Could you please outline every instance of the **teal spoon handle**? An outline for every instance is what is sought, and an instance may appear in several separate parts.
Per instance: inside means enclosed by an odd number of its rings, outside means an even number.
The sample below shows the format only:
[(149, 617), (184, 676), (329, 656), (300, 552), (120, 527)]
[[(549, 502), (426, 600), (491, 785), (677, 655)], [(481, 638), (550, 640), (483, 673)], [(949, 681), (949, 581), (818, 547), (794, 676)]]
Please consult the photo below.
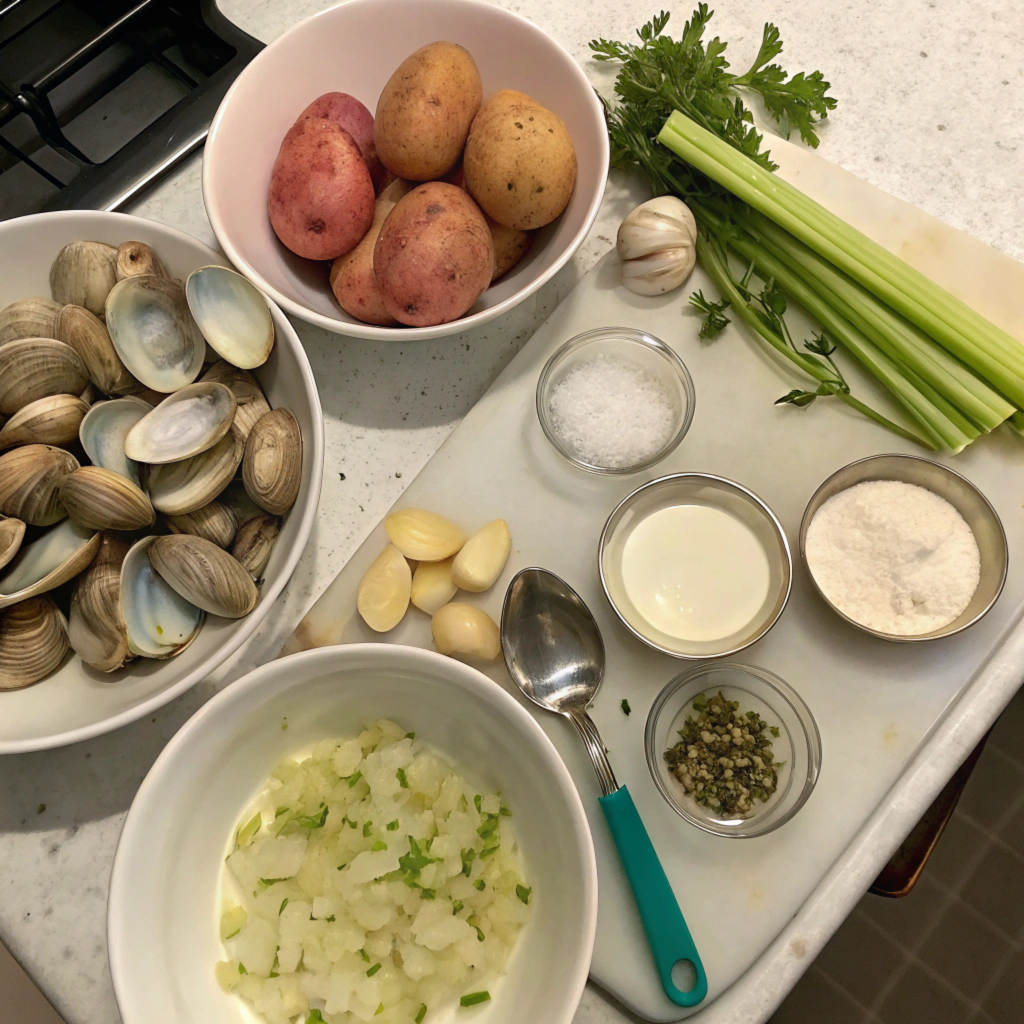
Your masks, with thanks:
[[(623, 786), (611, 794), (599, 799), (639, 910), (642, 922), (665, 993), (672, 1002), (682, 1007), (691, 1007), (700, 1003), (707, 995), (707, 979), (700, 957), (659, 859), (627, 788)], [(672, 967), (680, 960), (690, 961), (696, 974), (696, 983), (690, 991), (684, 993), (672, 981)]]

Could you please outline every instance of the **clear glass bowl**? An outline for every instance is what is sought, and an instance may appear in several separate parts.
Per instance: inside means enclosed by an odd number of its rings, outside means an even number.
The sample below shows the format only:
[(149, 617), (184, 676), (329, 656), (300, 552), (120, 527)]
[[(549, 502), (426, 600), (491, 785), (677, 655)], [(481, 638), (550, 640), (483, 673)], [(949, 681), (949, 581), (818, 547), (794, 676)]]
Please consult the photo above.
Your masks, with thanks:
[[(767, 834), (789, 821), (808, 800), (817, 780), (821, 764), (821, 738), (809, 708), (792, 687), (776, 675), (762, 668), (732, 663), (701, 665), (673, 679), (660, 693), (649, 714), (645, 731), (645, 753), (652, 778), (664, 798), (681, 817), (706, 832), (731, 838), (750, 838)], [(692, 710), (693, 699), (702, 694), (713, 696), (721, 691), (728, 700), (740, 702), (740, 712), (756, 711), (768, 725), (778, 727), (779, 737), (771, 739), (774, 758), (785, 763), (778, 773), (778, 786), (767, 802), (756, 802), (748, 817), (719, 817), (688, 795), (683, 786), (670, 772), (663, 754), (678, 741), (678, 732)]]
[[(659, 339), (643, 331), (629, 328), (612, 327), (590, 331), (576, 336), (556, 351), (546, 364), (539, 378), (536, 396), (537, 414), (544, 434), (556, 451), (574, 466), (594, 474), (623, 475), (637, 472), (656, 464), (675, 449), (688, 431), (694, 414), (695, 394), (693, 383), (685, 364), (671, 348)], [(603, 465), (585, 460), (557, 430), (551, 416), (551, 397), (554, 390), (570, 371), (601, 355), (613, 355), (653, 374), (669, 393), (673, 408), (673, 422), (667, 441), (657, 452), (633, 464), (622, 466)]]

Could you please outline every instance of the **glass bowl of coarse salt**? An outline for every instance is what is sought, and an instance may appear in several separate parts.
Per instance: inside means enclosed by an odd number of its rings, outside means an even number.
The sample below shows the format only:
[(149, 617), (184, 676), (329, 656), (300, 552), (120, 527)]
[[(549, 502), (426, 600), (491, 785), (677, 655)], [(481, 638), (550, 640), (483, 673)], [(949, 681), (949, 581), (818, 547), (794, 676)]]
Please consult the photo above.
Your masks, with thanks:
[(936, 462), (916, 456), (889, 454), (866, 458), (847, 465), (825, 480), (809, 501), (800, 528), (799, 547), (819, 596), (844, 620), (874, 636), (895, 642), (916, 642), (958, 634), (981, 619), (996, 602), (1004, 586), (1008, 564), (1007, 539), (997, 512), (983, 494), (963, 476)]
[(679, 356), (661, 340), (645, 332), (628, 328), (605, 328), (579, 334), (557, 350), (544, 367), (539, 379), (536, 396), (537, 413), (543, 432), (556, 451), (576, 467), (594, 473), (623, 475), (649, 468), (673, 451), (688, 431), (694, 413), (695, 391), (689, 372)]

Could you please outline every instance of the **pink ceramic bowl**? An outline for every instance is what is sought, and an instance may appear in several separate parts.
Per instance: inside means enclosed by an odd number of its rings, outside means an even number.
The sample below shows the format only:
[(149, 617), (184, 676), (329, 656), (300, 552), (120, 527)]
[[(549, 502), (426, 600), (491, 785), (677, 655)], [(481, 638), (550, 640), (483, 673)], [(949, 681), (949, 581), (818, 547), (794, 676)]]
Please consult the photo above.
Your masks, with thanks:
[[(204, 201), (216, 235), (233, 264), (287, 311), (331, 332), (372, 339), (416, 340), (453, 334), (495, 319), (536, 291), (562, 267), (582, 243), (597, 214), (603, 196), (609, 153), (602, 105), (581, 68), (561, 46), (523, 17), (476, 0), (352, 0), (298, 24), (270, 45), (242, 72), (219, 107), (206, 144), (203, 172)], [(567, 124), (575, 146), (579, 170), (574, 194), (562, 216), (539, 232), (530, 252), (516, 268), (489, 288), (465, 316), (447, 324), (421, 328), (375, 326), (359, 322), (344, 312), (335, 301), (328, 282), (329, 264), (304, 260), (281, 245), (270, 226), (266, 201), (272, 167), (283, 136), (299, 114), (315, 97), (333, 90), (352, 94), (373, 111), (382, 88), (398, 65), (417, 48), (436, 40), (450, 40), (468, 48), (481, 72), (485, 97), (503, 88), (516, 88), (556, 112)]]

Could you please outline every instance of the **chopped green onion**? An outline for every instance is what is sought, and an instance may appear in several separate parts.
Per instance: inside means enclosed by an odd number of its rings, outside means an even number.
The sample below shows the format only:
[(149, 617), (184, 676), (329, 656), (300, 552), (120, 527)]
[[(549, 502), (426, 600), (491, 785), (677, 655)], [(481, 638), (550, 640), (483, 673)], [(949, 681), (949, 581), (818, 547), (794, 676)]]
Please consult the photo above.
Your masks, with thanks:
[(471, 871), (471, 866), (477, 855), (475, 848), (470, 848), (461, 850), (462, 873), (468, 878)]
[(524, 904), (529, 905), (532, 892), (532, 888), (526, 887), (520, 884), (516, 884), (516, 895)]
[(386, 825), (386, 830), (391, 832), (399, 830), (400, 825), (397, 819)]
[(348, 777), (348, 784), (349, 788), (353, 788), (360, 780), (362, 778), (362, 774), (360, 771), (356, 771), (352, 776)]
[(381, 1001), (374, 1015), (380, 1015), (384, 1010), (384, 1005)]
[(483, 942), (485, 941), (485, 935), (480, 926), (479, 928), (477, 915), (470, 915), (466, 920), (467, 923), (477, 931), (478, 941)]
[(312, 1009), (306, 1019), (305, 1024), (323, 1024), (324, 1020), (319, 1009)]
[(287, 878), (271, 878), (273, 879), (259, 878), (258, 884), (265, 889), (280, 882), (287, 881)]
[(502, 804), (499, 809), (499, 815), (511, 817), (512, 813), (509, 808)]
[(371, 847), (371, 852), (377, 852), (387, 850), (388, 846), (386, 842), (382, 840), (378, 839)]
[(427, 1004), (421, 1004), (420, 1008), (414, 1020), (414, 1024), (421, 1024), (425, 1017), (427, 1012)]
[(405, 738), (411, 740), (415, 740), (416, 736), (415, 730), (410, 732), (406, 733)]
[(405, 771), (403, 768), (399, 768), (396, 773), (397, 778), (401, 788), (408, 789), (409, 785)]
[(238, 973), (241, 975), (247, 975), (248, 973), (243, 963), (239, 962), (238, 969)]
[(373, 977), (381, 969), (382, 965), (379, 961), (365, 972), (367, 977)]
[(474, 887), (479, 891), (484, 891), (486, 884), (484, 879), (480, 878), (475, 882), (473, 883)]
[(479, 1004), (490, 1000), (491, 997), (488, 991), (481, 991), (464, 995), (460, 1000), (460, 1007), (467, 1007)]
[(453, 903), (453, 916), (457, 915), (464, 907), (463, 901), (459, 900), (455, 900)]
[(623, 699), (620, 703), (620, 707), (623, 713), (628, 717), (631, 713), (631, 708), (628, 699)]
[(372, 822), (368, 820), (368, 821), (364, 823), (362, 833), (364, 837), (369, 837), (371, 833), (372, 826)]
[(359, 954), (364, 961), (368, 963), (370, 962), (370, 958), (365, 949), (358, 949)]
[(296, 823), (305, 828), (312, 829), (322, 828), (326, 821), (329, 811), (328, 806), (324, 806), (318, 815), (301, 816), (296, 819)]
[(483, 849), (480, 853), (479, 856), (481, 860), (489, 858), (497, 852), (500, 847), (499, 845), (495, 845), (495, 846)]
[(289, 811), (289, 807), (277, 807), (275, 815), (275, 819), (285, 814)]
[(236, 845), (238, 849), (247, 846), (260, 829), (262, 822), (261, 814), (257, 813), (247, 822), (238, 829), (236, 837)]
[(424, 888), (420, 887), (420, 895), (422, 899), (431, 900), (436, 899), (436, 890), (428, 888)]
[(482, 794), (478, 794), (474, 796), (474, 804), (478, 812), (481, 812), (482, 800)]
[(279, 917), (289, 902), (289, 898), (286, 896), (280, 905), (279, 910)]

